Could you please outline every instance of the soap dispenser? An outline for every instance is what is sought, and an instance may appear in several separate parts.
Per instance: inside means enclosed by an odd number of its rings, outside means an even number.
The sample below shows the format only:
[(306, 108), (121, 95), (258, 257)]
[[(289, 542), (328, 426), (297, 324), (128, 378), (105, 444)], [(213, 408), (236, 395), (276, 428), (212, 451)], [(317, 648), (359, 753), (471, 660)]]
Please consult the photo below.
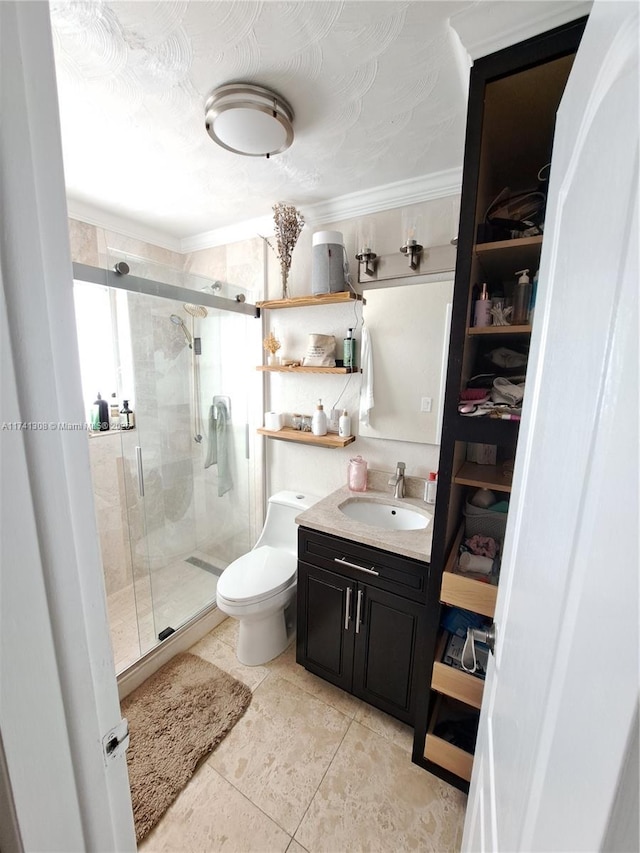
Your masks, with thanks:
[(326, 414), (323, 408), (322, 401), (321, 398), (318, 402), (316, 409), (312, 417), (311, 431), (313, 435), (320, 436), (326, 435), (328, 430), (328, 423)]
[(529, 312), (529, 306), (531, 298), (531, 284), (529, 276), (529, 268), (515, 273), (520, 276), (514, 290), (514, 296), (513, 325), (523, 325), (528, 322)]
[(351, 436), (351, 419), (348, 414), (348, 411), (345, 409), (339, 419), (339, 437), (347, 438)]

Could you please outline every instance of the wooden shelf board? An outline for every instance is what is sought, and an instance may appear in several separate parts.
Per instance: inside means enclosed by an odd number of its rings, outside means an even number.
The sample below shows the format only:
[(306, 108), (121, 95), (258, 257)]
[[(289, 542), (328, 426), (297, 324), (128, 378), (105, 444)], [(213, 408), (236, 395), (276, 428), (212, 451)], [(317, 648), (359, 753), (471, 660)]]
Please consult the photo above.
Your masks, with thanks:
[(543, 235), (536, 236), (475, 244), (474, 251), (479, 255), (496, 252), (503, 253), (507, 253), (511, 250), (517, 250), (537, 247), (541, 248), (543, 239)]
[(280, 440), (296, 442), (325, 447), (334, 448), (340, 448), (348, 445), (355, 441), (355, 436), (351, 436), (344, 438), (332, 433), (324, 436), (316, 436), (311, 433), (293, 429), (289, 427), (285, 427), (278, 431), (273, 431), (262, 428), (258, 428), (257, 432), (266, 437)]
[(458, 484), (472, 486), (480, 488), (492, 489), (503, 492), (511, 493), (512, 483), (512, 473), (505, 474), (501, 466), (493, 465), (482, 465), (470, 462), (465, 462), (454, 476), (453, 481)]
[(435, 705), (429, 725), (424, 748), (424, 758), (448, 770), (466, 781), (470, 781), (473, 762), (473, 755), (433, 734), (440, 707), (440, 696)]
[(483, 680), (469, 673), (454, 668), (440, 661), (436, 661), (433, 668), (431, 689), (478, 709), (481, 707), (484, 684)]
[(480, 335), (486, 336), (503, 335), (531, 334), (532, 329), (531, 325), (525, 325), (490, 326), (480, 327), (468, 327), (467, 334), (471, 336)]
[(479, 244), (474, 245), (474, 251), (487, 277), (514, 279), (516, 270), (529, 268), (531, 280), (539, 264), (543, 236), (539, 236)]
[(360, 368), (330, 367), (315, 367), (271, 365), (258, 365), (255, 370), (266, 372), (301, 373), (342, 374), (358, 373)]
[(353, 300), (362, 300), (362, 296), (350, 290), (341, 292), (317, 295), (307, 295), (285, 299), (269, 300), (256, 303), (257, 307), (270, 310), (297, 307), (304, 307), (333, 304), (348, 303)]
[(484, 581), (453, 572), (457, 562), (459, 547), (464, 536), (464, 525), (461, 525), (452, 547), (442, 575), (440, 598), (441, 602), (493, 618), (495, 611), (497, 595), (497, 587)]

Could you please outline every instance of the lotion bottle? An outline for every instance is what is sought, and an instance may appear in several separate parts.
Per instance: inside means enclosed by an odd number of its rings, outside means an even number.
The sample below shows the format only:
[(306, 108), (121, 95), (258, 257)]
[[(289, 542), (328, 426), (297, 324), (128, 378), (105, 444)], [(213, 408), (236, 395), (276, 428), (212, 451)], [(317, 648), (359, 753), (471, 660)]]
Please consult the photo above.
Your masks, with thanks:
[(348, 328), (348, 336), (343, 341), (343, 364), (345, 368), (353, 369), (355, 366), (355, 340), (353, 337), (353, 328)]
[(514, 291), (514, 298), (513, 325), (522, 325), (527, 324), (529, 315), (529, 306), (531, 298), (531, 284), (529, 276), (529, 268), (515, 273), (520, 276)]
[(475, 303), (474, 320), (474, 325), (477, 327), (483, 327), (491, 324), (491, 316), (490, 311), (491, 307), (491, 303), (487, 289), (486, 283), (483, 283), (481, 292), (479, 297)]
[(321, 399), (318, 402), (316, 409), (312, 417), (311, 431), (313, 435), (319, 436), (323, 436), (327, 434), (328, 424), (326, 413), (324, 411)]
[(348, 415), (347, 409), (344, 409), (339, 419), (339, 436), (345, 438), (351, 436), (351, 419)]

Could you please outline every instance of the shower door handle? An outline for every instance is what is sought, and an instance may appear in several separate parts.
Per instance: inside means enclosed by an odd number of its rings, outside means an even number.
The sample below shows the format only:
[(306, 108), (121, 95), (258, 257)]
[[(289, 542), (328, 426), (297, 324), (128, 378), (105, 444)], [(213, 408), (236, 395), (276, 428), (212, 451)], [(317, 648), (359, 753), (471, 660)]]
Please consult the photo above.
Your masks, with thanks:
[(136, 456), (138, 480), (139, 496), (144, 498), (144, 478), (142, 460), (142, 449), (140, 445), (135, 447)]

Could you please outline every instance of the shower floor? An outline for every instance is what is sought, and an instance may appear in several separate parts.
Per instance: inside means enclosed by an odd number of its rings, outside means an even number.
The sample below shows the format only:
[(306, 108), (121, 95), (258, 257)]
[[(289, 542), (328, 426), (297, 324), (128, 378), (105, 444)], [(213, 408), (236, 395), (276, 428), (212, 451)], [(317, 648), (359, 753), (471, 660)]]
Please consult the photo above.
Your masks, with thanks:
[(227, 565), (203, 552), (195, 551), (188, 558), (176, 561), (162, 568), (152, 570), (150, 575), (127, 586), (108, 596), (107, 605), (116, 672), (119, 673), (132, 664), (157, 644), (157, 635), (167, 627), (177, 628), (199, 611), (215, 600), (218, 577)]

